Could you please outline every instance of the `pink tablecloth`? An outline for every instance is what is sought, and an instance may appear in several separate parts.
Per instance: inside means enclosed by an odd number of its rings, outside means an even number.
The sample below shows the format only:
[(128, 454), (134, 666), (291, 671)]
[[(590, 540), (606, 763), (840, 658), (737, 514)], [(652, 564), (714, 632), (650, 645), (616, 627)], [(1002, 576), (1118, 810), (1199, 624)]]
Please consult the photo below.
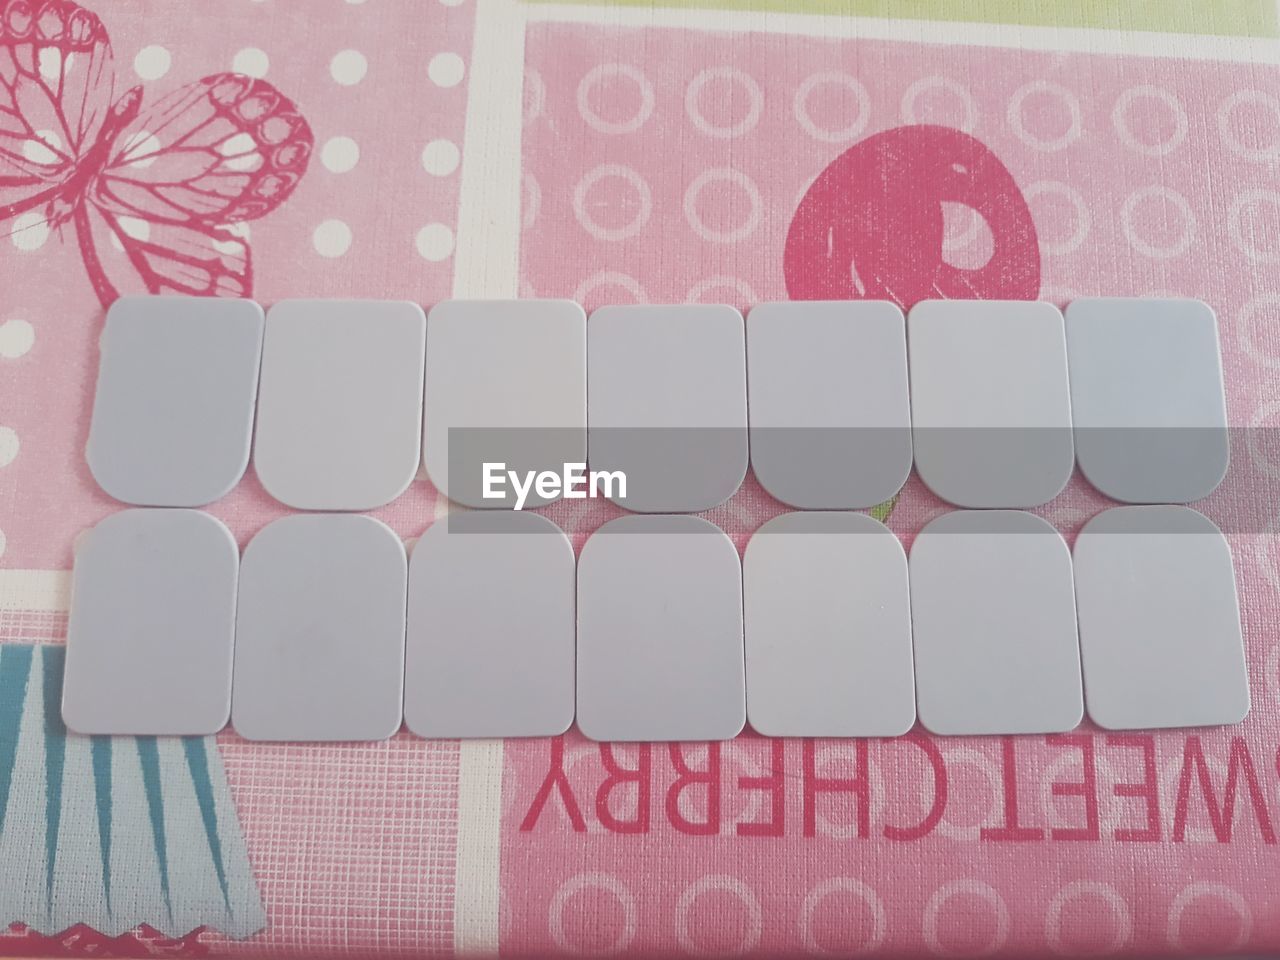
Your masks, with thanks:
[[(101, 949), (275, 955), (823, 953), (1065, 955), (1280, 949), (1280, 627), (1280, 551), (1275, 532), (1280, 406), (1280, 84), (1272, 3), (1131, 5), (1129, 22), (1094, 4), (978, 4), (957, 24), (945, 4), (828, 2), (660, 7), (475, 0), (221, 0), (216, 4), (99, 0), (87, 14), (68, 1), (0, 0), (0, 641), (0, 922), (15, 924), (0, 953)], [(584, 303), (703, 300), (740, 306), (787, 297), (1038, 297), (1062, 304), (1077, 295), (1167, 293), (1205, 298), (1220, 316), (1237, 482), (1201, 506), (1229, 532), (1235, 556), (1255, 707), (1239, 728), (1114, 736), (1089, 727), (1051, 738), (770, 741), (748, 734), (729, 744), (608, 748), (578, 737), (504, 743), (393, 741), (349, 746), (250, 745), (228, 731), (214, 740), (90, 743), (61, 731), (54, 705), (75, 536), (118, 507), (94, 488), (83, 457), (104, 301), (145, 288), (253, 296), (267, 305), (285, 297), (573, 297)], [(243, 542), (283, 512), (251, 476), (212, 509)], [(781, 508), (749, 478), (740, 494), (708, 515), (742, 544)], [(443, 513), (444, 503), (424, 478), (378, 515), (410, 540)], [(1042, 512), (1069, 537), (1107, 503), (1078, 478)], [(912, 477), (887, 518), (904, 542), (944, 507)], [(579, 545), (610, 509), (551, 509)]]

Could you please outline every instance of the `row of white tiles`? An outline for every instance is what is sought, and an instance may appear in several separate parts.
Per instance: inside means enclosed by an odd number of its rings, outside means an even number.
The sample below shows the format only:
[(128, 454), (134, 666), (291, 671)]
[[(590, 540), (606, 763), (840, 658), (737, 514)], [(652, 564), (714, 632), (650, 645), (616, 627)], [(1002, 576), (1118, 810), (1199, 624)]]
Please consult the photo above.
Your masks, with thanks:
[(914, 540), (909, 561), (896, 536), (866, 514), (812, 511), (783, 514), (756, 531), (741, 561), (730, 539), (712, 523), (689, 515), (627, 515), (590, 536), (577, 561), (566, 535), (542, 515), (510, 511), (465, 511), (435, 522), (407, 554), (397, 534), (372, 517), (348, 514), (298, 514), (272, 522), (240, 554), (220, 521), (190, 509), (132, 509), (110, 516), (88, 533), (76, 556), (62, 713), (69, 729), (88, 734), (211, 734), (229, 723), (246, 739), (289, 741), (377, 740), (406, 728), (422, 737), (512, 737), (558, 735), (576, 721), (586, 737), (606, 741), (726, 739), (750, 725), (767, 736), (901, 736), (918, 722), (936, 734), (1031, 734), (1070, 730), (1087, 714), (1106, 729), (1235, 724), (1249, 710), (1249, 693), (1230, 550), (1213, 522), (1187, 507), (1129, 506), (1104, 511), (1086, 526), (1071, 554), (1059, 533), (1031, 513), (1004, 510), (951, 512), (930, 523)]
[(426, 314), (415, 304), (385, 301), (284, 301), (264, 313), (254, 302), (157, 297), (119, 299), (108, 312), (87, 457), (94, 476), (107, 494), (133, 505), (193, 507), (212, 502), (236, 486), (252, 455), (257, 475), (271, 496), (296, 509), (361, 511), (379, 507), (403, 493), (421, 466), (441, 492), (467, 506), (511, 505), (481, 497), (481, 461), (501, 461), (522, 471), (583, 462), (627, 475), (626, 508), (638, 512), (698, 512), (732, 496), (751, 462), (762, 485), (780, 501), (800, 509), (862, 509), (892, 497), (914, 466), (934, 493), (960, 507), (1031, 507), (1048, 501), (1064, 487), (1075, 462), (1102, 492), (1124, 503), (1187, 503), (1211, 493), (1228, 469), (1226, 416), (1216, 320), (1210, 307), (1195, 300), (1077, 299), (1065, 312), (1041, 302), (930, 301), (904, 315), (884, 302), (790, 302), (759, 305), (744, 318), (730, 306), (607, 306), (587, 317), (572, 301), (448, 301)]

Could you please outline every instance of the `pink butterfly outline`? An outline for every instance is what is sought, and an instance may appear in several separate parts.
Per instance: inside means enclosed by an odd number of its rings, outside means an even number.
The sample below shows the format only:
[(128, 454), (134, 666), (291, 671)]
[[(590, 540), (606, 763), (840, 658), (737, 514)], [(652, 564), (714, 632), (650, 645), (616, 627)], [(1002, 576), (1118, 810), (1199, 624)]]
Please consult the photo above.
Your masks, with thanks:
[[(253, 292), (250, 247), (229, 225), (261, 217), (283, 203), (307, 169), (314, 142), (312, 131), (295, 106), (270, 83), (235, 73), (221, 73), (187, 84), (144, 110), (141, 87), (133, 87), (116, 100), (113, 59), (108, 35), (99, 17), (72, 0), (0, 0), (0, 225), (35, 210), (61, 235), (63, 226), (72, 225), (92, 286), (104, 307), (124, 292), (243, 297)], [(0, 239), (23, 229), (11, 225)]]

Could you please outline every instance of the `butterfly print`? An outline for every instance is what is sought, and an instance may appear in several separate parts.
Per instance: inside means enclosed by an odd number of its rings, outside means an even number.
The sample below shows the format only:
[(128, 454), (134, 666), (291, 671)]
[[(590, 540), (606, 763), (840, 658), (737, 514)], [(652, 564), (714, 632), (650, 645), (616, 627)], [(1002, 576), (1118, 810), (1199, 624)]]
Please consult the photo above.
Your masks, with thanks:
[(236, 225), (265, 215), (288, 198), (307, 168), (314, 142), (312, 131), (293, 103), (267, 82), (236, 73), (215, 74), (189, 84), (144, 108), (142, 87), (131, 88), (118, 97), (109, 37), (99, 17), (71, 0), (0, 0), (0, 238), (28, 228), (73, 231), (91, 283), (104, 307), (125, 292), (241, 297), (252, 294), (251, 250)]

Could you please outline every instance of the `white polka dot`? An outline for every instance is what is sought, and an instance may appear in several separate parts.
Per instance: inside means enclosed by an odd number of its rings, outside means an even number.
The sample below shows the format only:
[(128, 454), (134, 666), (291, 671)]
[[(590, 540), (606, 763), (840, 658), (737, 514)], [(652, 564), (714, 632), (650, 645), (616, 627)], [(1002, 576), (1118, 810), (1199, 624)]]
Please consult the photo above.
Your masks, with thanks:
[(359, 83), (365, 76), (368, 66), (365, 56), (356, 50), (343, 50), (334, 56), (330, 64), (330, 72), (334, 80), (343, 86), (351, 86)]
[(427, 172), (436, 176), (446, 176), (452, 173), (457, 169), (460, 159), (460, 153), (456, 144), (446, 139), (436, 139), (427, 144), (422, 153), (422, 164)]
[(49, 234), (49, 225), (43, 213), (36, 211), (30, 211), (15, 218), (12, 223), (11, 234), (11, 239), (15, 247), (21, 250), (28, 251), (35, 250), (41, 247), (47, 239)]
[(23, 319), (9, 319), (0, 324), (0, 357), (7, 359), (16, 359), (26, 354), (34, 344), (34, 328), (29, 322)]
[(134, 69), (138, 76), (145, 80), (155, 80), (165, 75), (171, 67), (171, 54), (165, 47), (157, 45), (149, 45), (138, 52), (134, 60)]
[(17, 457), (20, 445), (18, 435), (10, 426), (0, 426), (0, 467), (4, 467), (10, 464)]
[(323, 256), (331, 258), (339, 257), (346, 253), (352, 243), (352, 234), (348, 225), (341, 220), (331, 219), (323, 222), (315, 230), (313, 234), (313, 243), (317, 252)]
[(266, 75), (269, 65), (269, 58), (263, 50), (251, 47), (240, 50), (233, 59), (232, 66), (235, 71), (252, 77), (260, 78)]
[(321, 159), (325, 168), (334, 173), (344, 173), (354, 169), (359, 159), (359, 146), (351, 137), (337, 136), (328, 140), (322, 148)]
[(5, 550), (7, 543), (6, 538), (3, 531), (0, 529), (0, 556), (2, 556)]
[(436, 262), (447, 259), (453, 251), (454, 237), (452, 230), (446, 225), (442, 223), (432, 223), (423, 227), (416, 235), (416, 246), (421, 256), (429, 261)]
[(433, 83), (441, 87), (453, 87), (462, 81), (465, 71), (465, 65), (462, 59), (458, 54), (451, 52), (445, 52), (435, 55), (431, 60), (428, 67), (428, 76)]

